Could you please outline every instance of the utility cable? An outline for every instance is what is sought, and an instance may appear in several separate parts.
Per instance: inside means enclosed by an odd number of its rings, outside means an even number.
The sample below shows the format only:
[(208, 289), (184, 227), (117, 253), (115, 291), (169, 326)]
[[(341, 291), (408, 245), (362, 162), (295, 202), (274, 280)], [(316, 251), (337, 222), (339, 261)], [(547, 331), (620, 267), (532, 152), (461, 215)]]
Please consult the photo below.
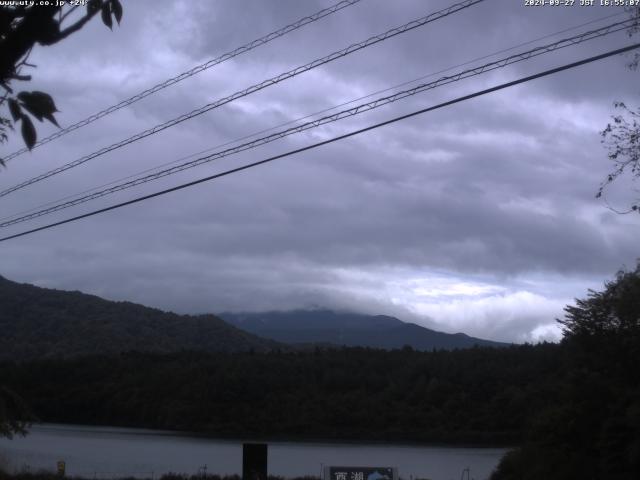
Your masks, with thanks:
[[(332, 6), (300, 19), (295, 22), (219, 56), (143, 91), (137, 94), (58, 131), (38, 141), (32, 149), (61, 137), (75, 130), (85, 126), (116, 111), (135, 103), (144, 98), (168, 87), (178, 83), (212, 67), (259, 47), (300, 28), (353, 5), (362, 0), (342, 0)], [(28, 148), (24, 147), (2, 158), (5, 163), (22, 154), (28, 152)]]
[(504, 53), (571, 31), (614, 17), (626, 15), (626, 11), (608, 15), (546, 35), (479, 57), (424, 75), (420, 77), (391, 86), (309, 114), (243, 136), (199, 151), (126, 176), (118, 178), (109, 182), (69, 195), (0, 218), (0, 222), (10, 219), (92, 192), (145, 174), (198, 156), (257, 136), (331, 111), (344, 106), (420, 81), (494, 56)]
[(579, 44), (586, 41), (602, 37), (628, 28), (630, 20), (625, 20), (594, 30), (586, 32), (495, 61), (471, 69), (465, 70), (454, 75), (442, 77), (436, 81), (419, 85), (409, 89), (337, 112), (333, 114), (295, 126), (249, 142), (208, 155), (200, 158), (141, 177), (103, 189), (93, 193), (24, 215), (0, 223), (0, 228), (6, 227), (46, 215), (149, 182), (216, 160), (267, 144), (293, 134), (298, 133), (346, 118), (360, 114), (437, 87), (479, 75), (567, 47)]
[(319, 142), (232, 169), (150, 194), (139, 197), (107, 207), (22, 232), (0, 238), (0, 243), (34, 233), (117, 209), (210, 181), (293, 155), (335, 142), (366, 132), (403, 120), (491, 93), (540, 78), (551, 75), (636, 49), (640, 47), (640, 42), (631, 45), (548, 70), (489, 88), (429, 107), (406, 114)]
[(453, 14), (486, 0), (465, 0), (441, 10), (389, 30), (381, 34), (371, 37), (364, 41), (353, 44), (345, 48), (266, 80), (226, 97), (220, 99), (128, 138), (35, 177), (0, 192), (0, 197), (4, 196), (55, 175), (85, 163), (90, 160), (149, 136), (169, 128), (240, 98), (246, 96), (315, 68), (333, 61), (365, 48)]

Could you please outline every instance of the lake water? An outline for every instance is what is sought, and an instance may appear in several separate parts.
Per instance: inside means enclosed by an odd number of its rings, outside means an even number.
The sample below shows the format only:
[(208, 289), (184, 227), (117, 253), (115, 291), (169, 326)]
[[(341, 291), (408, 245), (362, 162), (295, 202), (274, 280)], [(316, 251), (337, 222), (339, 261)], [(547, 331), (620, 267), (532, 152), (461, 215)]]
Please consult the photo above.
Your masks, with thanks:
[[(242, 442), (195, 437), (172, 432), (150, 430), (45, 424), (33, 426), (29, 435), (12, 439), (0, 439), (0, 466), (14, 470), (27, 469), (33, 471), (41, 469), (54, 470), (58, 460), (65, 460), (67, 474), (99, 479), (129, 476), (157, 478), (167, 472), (194, 474), (206, 464), (208, 473), (227, 474), (242, 474)], [(268, 442), (268, 469), (270, 474), (288, 477), (310, 475), (319, 476), (322, 466), (384, 466), (397, 467), (399, 476), (406, 480), (417, 477), (435, 480), (459, 480), (464, 468), (470, 467), (471, 479), (482, 480), (488, 477), (506, 450), (499, 448), (465, 448), (364, 444)]]

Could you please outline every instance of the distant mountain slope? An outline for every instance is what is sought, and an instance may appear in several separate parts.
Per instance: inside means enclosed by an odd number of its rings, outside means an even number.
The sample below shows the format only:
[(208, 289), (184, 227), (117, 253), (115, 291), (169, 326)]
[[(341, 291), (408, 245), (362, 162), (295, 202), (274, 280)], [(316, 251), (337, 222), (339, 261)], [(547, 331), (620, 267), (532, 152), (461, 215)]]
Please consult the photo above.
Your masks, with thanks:
[(114, 302), (78, 292), (61, 291), (12, 282), (0, 276), (0, 360), (25, 360), (58, 356), (65, 357), (87, 354), (111, 354), (133, 350), (149, 352), (173, 352), (183, 350), (198, 350), (212, 352), (222, 351), (226, 352), (255, 350), (266, 351), (279, 345), (275, 342), (263, 339), (233, 327), (214, 315), (187, 316), (170, 313), (128, 302)]
[(329, 343), (337, 345), (361, 346), (390, 349), (402, 347), (408, 345), (417, 350), (468, 348), (475, 345), (482, 346), (504, 347), (509, 344), (475, 338), (461, 333), (452, 334), (436, 331), (411, 323), (406, 323), (394, 317), (335, 312), (327, 310), (297, 311), (256, 313), (220, 313), (220, 317), (239, 328), (263, 337), (286, 343)]

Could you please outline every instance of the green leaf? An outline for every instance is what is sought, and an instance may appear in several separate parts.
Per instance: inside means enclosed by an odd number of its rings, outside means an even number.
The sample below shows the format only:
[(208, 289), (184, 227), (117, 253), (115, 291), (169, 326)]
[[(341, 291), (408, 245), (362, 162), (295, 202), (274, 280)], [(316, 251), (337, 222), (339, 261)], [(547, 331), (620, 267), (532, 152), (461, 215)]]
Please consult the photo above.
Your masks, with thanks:
[(21, 118), (22, 122), (22, 126), (21, 130), (23, 138), (29, 150), (31, 150), (35, 144), (37, 137), (35, 128), (31, 120), (28, 116), (23, 114)]
[(21, 112), (21, 108), (18, 102), (13, 98), (9, 98), (8, 101), (9, 109), (14, 122), (18, 121), (22, 113)]
[(41, 113), (43, 117), (58, 127), (59, 125), (52, 114), (58, 111), (54, 101), (52, 97), (48, 94), (44, 92), (36, 91), (31, 92), (32, 96), (33, 102), (38, 104)]
[(53, 113), (58, 111), (51, 96), (46, 93), (38, 91), (34, 91), (32, 92), (20, 92), (17, 97), (22, 101), (22, 106), (30, 113), (40, 121), (41, 121), (45, 118), (57, 126), (59, 126), (53, 115)]
[(40, 112), (28, 105), (23, 103), (22, 106), (30, 113), (41, 122), (43, 121), (43, 117), (44, 117)]
[(59, 128), (60, 128), (60, 126), (53, 115), (51, 114), (44, 114), (43, 117), (47, 119), (47, 120), (55, 125)]
[(103, 22), (108, 28), (112, 29), (112, 24), (111, 13), (110, 4), (106, 3), (102, 5), (101, 11), (101, 15)]
[(53, 98), (48, 94), (44, 92), (38, 91), (32, 91), (31, 96), (32, 100), (42, 106), (42, 111), (44, 112), (53, 113), (58, 111), (54, 102)]
[(111, 9), (113, 13), (113, 15), (119, 25), (121, 21), (123, 10), (122, 6), (119, 0), (111, 0)]

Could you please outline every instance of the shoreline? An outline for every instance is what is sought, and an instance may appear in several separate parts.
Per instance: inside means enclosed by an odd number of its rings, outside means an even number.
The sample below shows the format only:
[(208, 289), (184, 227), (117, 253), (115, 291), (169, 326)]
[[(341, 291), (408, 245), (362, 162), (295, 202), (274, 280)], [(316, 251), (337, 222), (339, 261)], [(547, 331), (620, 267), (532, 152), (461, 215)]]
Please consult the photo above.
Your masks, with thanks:
[(146, 427), (109, 425), (99, 425), (45, 422), (34, 423), (27, 429), (27, 433), (33, 426), (42, 431), (50, 430), (71, 431), (101, 431), (106, 434), (120, 434), (194, 438), (211, 440), (227, 443), (263, 443), (286, 444), (291, 443), (309, 445), (337, 445), (342, 444), (347, 445), (380, 446), (385, 445), (397, 447), (459, 448), (464, 449), (505, 449), (509, 450), (518, 447), (518, 443), (482, 442), (470, 442), (420, 441), (389, 439), (368, 439), (364, 437), (337, 437), (274, 435), (268, 437), (259, 435), (244, 437), (196, 431), (156, 429)]

